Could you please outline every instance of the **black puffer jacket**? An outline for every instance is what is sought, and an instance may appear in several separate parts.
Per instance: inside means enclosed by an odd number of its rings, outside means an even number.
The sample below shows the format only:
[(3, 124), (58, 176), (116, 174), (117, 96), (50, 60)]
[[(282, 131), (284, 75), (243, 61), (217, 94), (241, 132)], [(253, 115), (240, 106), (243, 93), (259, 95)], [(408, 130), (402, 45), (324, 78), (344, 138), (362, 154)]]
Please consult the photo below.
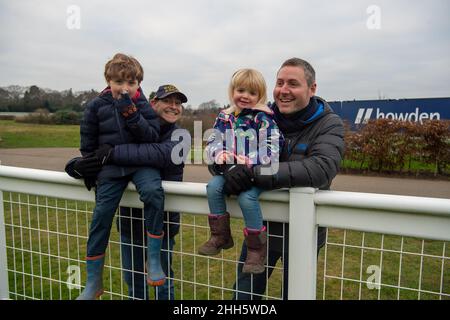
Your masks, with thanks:
[[(280, 113), (276, 105), (271, 106), (275, 113), (275, 119), (285, 138), (285, 144), (280, 156), (280, 161), (277, 173), (272, 175), (261, 175), (261, 166), (254, 167), (255, 177), (255, 183), (258, 187), (269, 190), (274, 189), (296, 187), (312, 187), (322, 189), (329, 189), (332, 181), (338, 172), (344, 151), (344, 128), (342, 120), (333, 111), (326, 101), (318, 97), (313, 97), (305, 110), (298, 114), (286, 116)], [(270, 234), (282, 235), (283, 227), (282, 223), (272, 223), (270, 225)], [(319, 236), (318, 243), (319, 247), (325, 243), (326, 228), (319, 228)], [(273, 241), (282, 241), (282, 239), (273, 237)]]
[[(172, 135), (175, 130), (181, 130), (186, 131), (173, 124), (161, 125), (161, 135), (158, 143), (128, 144), (115, 147), (113, 162), (125, 166), (149, 166), (154, 167), (160, 170), (162, 180), (169, 181), (183, 181), (183, 176), (184, 162), (177, 165), (171, 162), (171, 155), (173, 147), (179, 143), (185, 144), (186, 148), (182, 149), (187, 154), (182, 154), (183, 160), (189, 153), (190, 149), (190, 141), (181, 141), (183, 142), (172, 141)], [(136, 208), (120, 207), (120, 217), (117, 218), (117, 227), (121, 234), (133, 239), (136, 244), (144, 243), (144, 233), (142, 221), (143, 216), (142, 209)], [(169, 232), (168, 236), (173, 237), (179, 232), (180, 222), (180, 212), (165, 212), (165, 218), (164, 229), (165, 233)]]
[[(110, 88), (106, 88), (100, 95), (89, 102), (85, 109), (83, 119), (80, 126), (80, 152), (84, 156), (96, 150), (101, 144), (109, 144), (113, 146), (132, 143), (157, 142), (159, 138), (159, 119), (142, 92), (141, 88), (138, 89), (139, 97), (132, 99), (138, 110), (137, 114), (129, 119), (125, 119), (121, 114), (116, 106), (117, 100), (113, 99)], [(121, 177), (131, 174), (139, 168), (133, 167), (120, 167), (116, 165), (105, 165), (99, 175), (97, 179)]]
[[(172, 163), (171, 158), (171, 154), (173, 146), (179, 143), (184, 143), (185, 147), (183, 150), (187, 154), (181, 154), (184, 160), (189, 153), (190, 141), (181, 141), (183, 142), (172, 141), (172, 134), (175, 130), (184, 130), (173, 124), (161, 125), (161, 134), (158, 143), (128, 144), (116, 146), (113, 158), (113, 162), (125, 167), (129, 166), (132, 167), (149, 166), (154, 167), (160, 170), (162, 180), (171, 181), (183, 181), (183, 176), (184, 162), (177, 164)], [(141, 244), (144, 240), (144, 231), (142, 221), (143, 216), (142, 209), (126, 207), (120, 207), (120, 216), (116, 219), (118, 229), (122, 235), (132, 238), (135, 244)], [(167, 232), (167, 227), (169, 232), (168, 236), (173, 237), (179, 232), (180, 220), (180, 212), (165, 212), (165, 218), (164, 231)], [(73, 168), (75, 162), (82, 157), (77, 157), (72, 159), (66, 164), (65, 171), (72, 177), (78, 179), (82, 178)], [(179, 131), (177, 137), (181, 135)], [(138, 156), (133, 155), (137, 152)]]

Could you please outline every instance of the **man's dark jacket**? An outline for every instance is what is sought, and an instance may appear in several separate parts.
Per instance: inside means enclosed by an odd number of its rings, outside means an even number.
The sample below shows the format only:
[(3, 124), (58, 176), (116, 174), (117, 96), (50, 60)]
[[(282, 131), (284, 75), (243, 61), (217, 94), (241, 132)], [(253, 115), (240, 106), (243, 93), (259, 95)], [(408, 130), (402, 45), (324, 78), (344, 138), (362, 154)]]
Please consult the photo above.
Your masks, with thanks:
[[(285, 139), (285, 144), (280, 155), (279, 167), (277, 173), (272, 175), (261, 175), (261, 166), (256, 166), (254, 170), (255, 174), (255, 185), (263, 189), (269, 190), (274, 189), (296, 187), (311, 187), (328, 190), (339, 169), (344, 150), (344, 129), (342, 121), (333, 111), (326, 101), (318, 97), (313, 97), (307, 107), (299, 112), (291, 115), (285, 115), (280, 113), (276, 104), (271, 105), (275, 115), (275, 119)], [(270, 222), (270, 234), (283, 235), (283, 224)], [(326, 228), (319, 228), (318, 237), (318, 246), (322, 247), (325, 242)], [(282, 238), (274, 237), (270, 240), (280, 242), (276, 247), (282, 248), (281, 242)], [(288, 228), (286, 228), (286, 238), (288, 238)]]
[[(161, 125), (161, 134), (159, 143), (149, 144), (125, 144), (114, 147), (113, 159), (114, 163), (121, 166), (148, 166), (160, 169), (162, 180), (169, 181), (182, 181), (183, 177), (184, 162), (178, 164), (174, 164), (171, 159), (173, 147), (180, 141), (172, 141), (172, 133), (176, 130), (184, 130), (173, 124)], [(121, 207), (120, 212), (120, 217), (117, 221), (117, 226), (122, 234), (133, 235), (133, 240), (137, 243), (143, 243), (143, 234), (142, 220), (143, 216), (142, 209)], [(169, 231), (168, 237), (173, 237), (179, 232), (180, 216), (180, 212), (166, 212), (168, 224), (165, 223), (164, 228), (165, 232)], [(190, 141), (182, 141), (186, 148), (185, 150), (188, 154), (190, 146)], [(130, 215), (136, 219), (130, 219)]]

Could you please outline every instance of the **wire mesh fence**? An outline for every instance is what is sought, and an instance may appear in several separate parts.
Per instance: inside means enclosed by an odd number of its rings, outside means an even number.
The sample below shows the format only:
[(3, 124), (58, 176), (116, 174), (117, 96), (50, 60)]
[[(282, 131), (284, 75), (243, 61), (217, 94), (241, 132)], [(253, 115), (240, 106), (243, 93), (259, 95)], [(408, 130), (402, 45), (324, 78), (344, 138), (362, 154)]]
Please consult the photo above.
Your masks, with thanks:
[(320, 285), (318, 285), (318, 298), (327, 299), (376, 299), (381, 300), (430, 299), (450, 300), (450, 252), (448, 242), (390, 235), (379, 234), (338, 229), (331, 229), (328, 233), (321, 264), (320, 275)]
[[(450, 255), (448, 242), (329, 228), (326, 245), (319, 253), (317, 273), (317, 299), (450, 299)], [(94, 203), (10, 192), (3, 192), (3, 199), (9, 285), (9, 298), (14, 299), (74, 299), (79, 295), (86, 280), (85, 263), (86, 244)], [(213, 257), (197, 255), (197, 249), (210, 235), (206, 216), (182, 213), (180, 223), (180, 230), (172, 250), (174, 275), (168, 277), (175, 299), (231, 299), (236, 292), (234, 285), (237, 279), (237, 270), (243, 235), (243, 220), (232, 218), (232, 231), (236, 246)], [(130, 299), (123, 272), (120, 236), (114, 223), (105, 260), (104, 282), (105, 292), (101, 299)], [(283, 287), (284, 273), (283, 265), (280, 260), (270, 274), (265, 272), (267, 284), (263, 299), (285, 299)], [(148, 294), (150, 299), (160, 298), (151, 287)], [(136, 244), (137, 248), (145, 252), (144, 245)], [(295, 245), (291, 244), (291, 250), (295, 250)]]
[[(86, 280), (85, 263), (86, 246), (93, 207), (93, 203), (14, 193), (4, 192), (4, 208), (10, 299), (74, 299), (79, 295)], [(243, 220), (232, 218), (232, 231), (236, 246), (213, 257), (206, 257), (197, 254), (197, 249), (209, 236), (209, 229), (206, 216), (187, 214), (181, 214), (179, 234), (175, 238), (175, 244), (172, 250), (174, 277), (168, 277), (168, 281), (173, 283), (175, 299), (231, 299), (235, 291), (233, 287), (237, 276), (237, 269), (243, 235), (242, 236)], [(130, 298), (123, 274), (120, 235), (114, 223), (106, 255), (104, 275), (105, 292), (101, 299), (126, 299)], [(283, 267), (276, 266), (271, 276), (264, 299), (282, 299), (282, 281)], [(154, 290), (149, 290), (149, 297), (153, 299), (158, 297)], [(132, 244), (139, 250), (146, 251), (143, 244)], [(137, 273), (143, 271), (129, 270)], [(144, 223), (142, 217), (140, 223)]]

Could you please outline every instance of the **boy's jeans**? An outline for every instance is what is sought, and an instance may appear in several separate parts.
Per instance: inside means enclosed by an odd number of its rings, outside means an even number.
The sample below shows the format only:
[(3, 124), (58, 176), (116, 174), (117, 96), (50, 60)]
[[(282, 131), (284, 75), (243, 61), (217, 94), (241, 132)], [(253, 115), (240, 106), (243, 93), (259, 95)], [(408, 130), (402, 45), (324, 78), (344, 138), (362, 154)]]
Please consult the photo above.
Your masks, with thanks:
[[(144, 300), (148, 299), (148, 295), (145, 270), (144, 269), (146, 256), (145, 241), (143, 242), (144, 237), (137, 239), (130, 239), (130, 237), (124, 234), (121, 234), (121, 247), (122, 263), (124, 278), (128, 288), (128, 294), (131, 299), (140, 299)], [(162, 242), (161, 259), (161, 266), (167, 277), (164, 285), (155, 287), (155, 300), (174, 300), (174, 285), (173, 281), (174, 273), (171, 266), (172, 264), (172, 252), (175, 242), (174, 238), (168, 238), (166, 232)]]
[[(87, 256), (96, 256), (105, 253), (107, 247), (114, 215), (121, 199), (122, 195), (128, 184), (130, 177), (125, 177), (114, 179), (106, 179), (99, 181), (96, 190), (96, 203), (90, 228), (87, 246)], [(146, 230), (152, 234), (161, 234), (163, 227), (164, 191), (162, 188), (160, 171), (152, 168), (143, 168), (132, 174), (131, 179), (135, 185), (140, 196), (140, 200), (144, 203), (144, 214)]]
[[(244, 217), (246, 227), (252, 229), (260, 230), (263, 226), (262, 214), (259, 202), (259, 196), (263, 190), (256, 187), (253, 187), (247, 191), (241, 192), (238, 196), (238, 202)], [(211, 214), (226, 214), (226, 208), (225, 195), (223, 191), (225, 181), (224, 177), (219, 175), (212, 178), (207, 185), (207, 193), (209, 208)]]

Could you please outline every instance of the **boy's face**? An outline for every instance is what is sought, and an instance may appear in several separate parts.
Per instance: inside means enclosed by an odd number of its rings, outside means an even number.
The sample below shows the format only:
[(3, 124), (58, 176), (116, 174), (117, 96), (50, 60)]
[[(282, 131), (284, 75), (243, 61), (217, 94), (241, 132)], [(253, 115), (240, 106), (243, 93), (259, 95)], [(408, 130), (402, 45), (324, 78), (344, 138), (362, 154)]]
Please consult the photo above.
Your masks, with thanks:
[(121, 96), (121, 94), (126, 92), (128, 93), (130, 97), (134, 97), (139, 87), (139, 82), (135, 79), (127, 79), (129, 80), (121, 79), (113, 79), (107, 82), (110, 87), (112, 92), (113, 99), (119, 99)]
[(182, 115), (183, 109), (181, 99), (175, 94), (171, 95), (161, 99), (153, 99), (151, 104), (154, 110), (161, 119), (168, 123), (174, 123), (179, 120)]

